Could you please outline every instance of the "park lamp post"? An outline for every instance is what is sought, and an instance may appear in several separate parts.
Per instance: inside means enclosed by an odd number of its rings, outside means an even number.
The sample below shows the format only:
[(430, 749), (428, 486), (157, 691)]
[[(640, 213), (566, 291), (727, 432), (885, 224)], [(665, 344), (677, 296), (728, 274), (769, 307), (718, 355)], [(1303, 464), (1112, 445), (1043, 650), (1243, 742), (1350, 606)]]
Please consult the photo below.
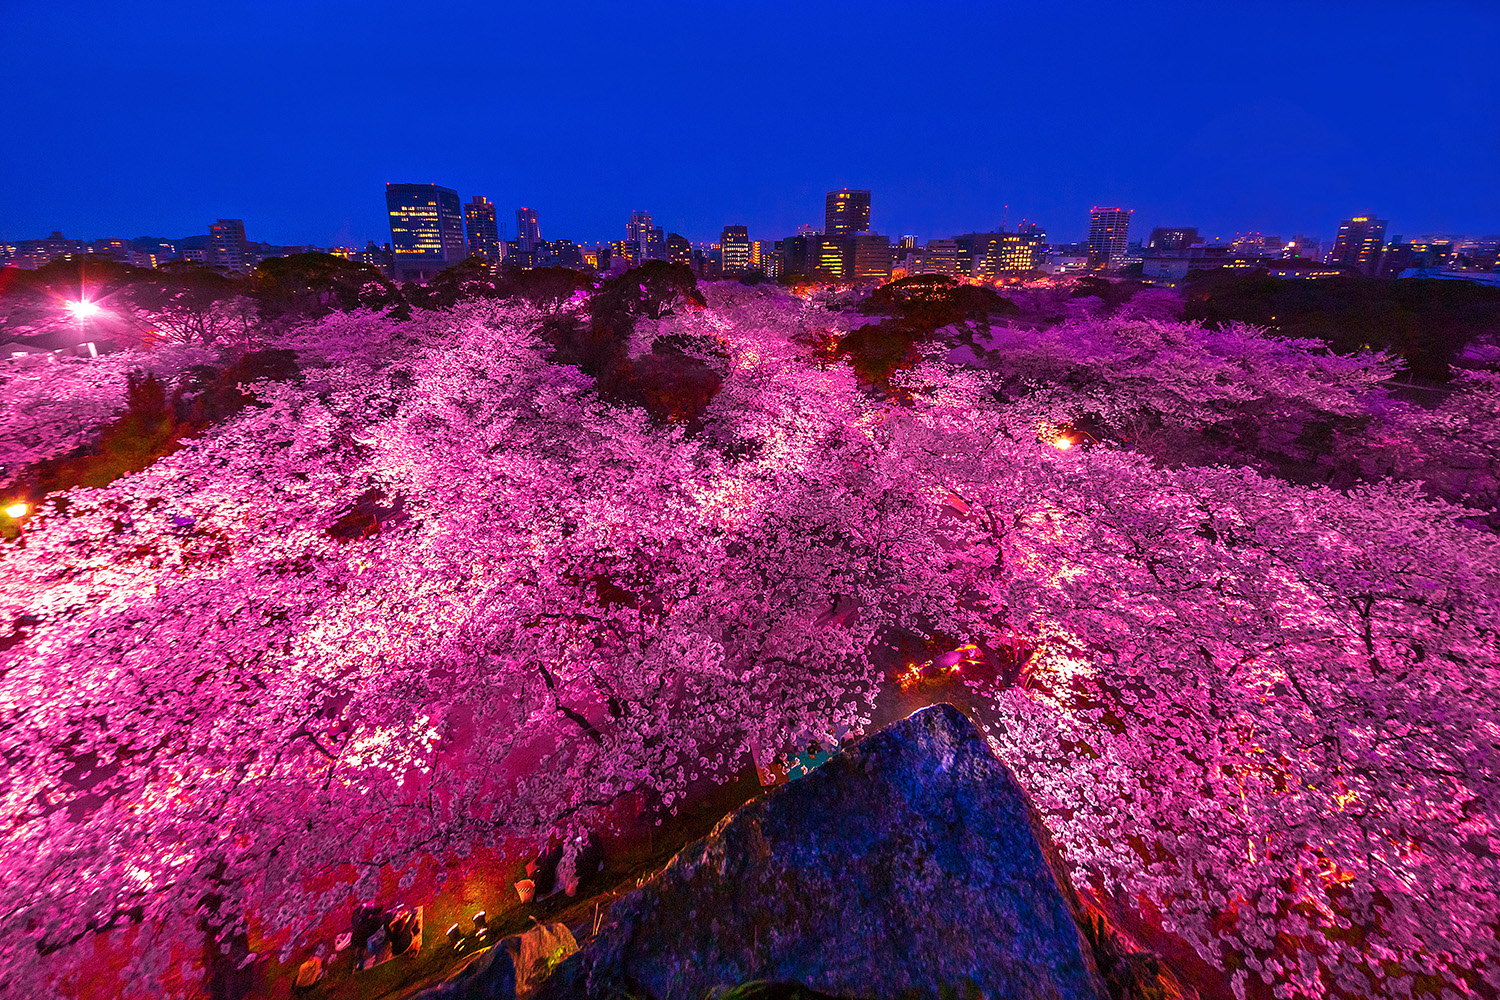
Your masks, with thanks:
[(7, 541), (11, 539), (12, 524), (15, 532), (15, 537), (20, 540), (20, 544), (24, 546), (25, 542), (24, 521), (30, 511), (28, 503), (24, 501), (14, 501), (3, 508), (5, 517), (0, 519), (0, 536)]
[[(103, 310), (97, 302), (84, 298), (75, 301), (68, 301), (64, 303), (65, 307), (78, 321), (80, 338), (86, 336), (87, 321), (101, 314)], [(97, 357), (97, 351), (92, 342), (88, 342), (90, 357)]]
[(65, 306), (79, 321), (81, 327), (85, 321), (99, 314), (102, 310), (98, 303), (85, 299), (66, 302)]

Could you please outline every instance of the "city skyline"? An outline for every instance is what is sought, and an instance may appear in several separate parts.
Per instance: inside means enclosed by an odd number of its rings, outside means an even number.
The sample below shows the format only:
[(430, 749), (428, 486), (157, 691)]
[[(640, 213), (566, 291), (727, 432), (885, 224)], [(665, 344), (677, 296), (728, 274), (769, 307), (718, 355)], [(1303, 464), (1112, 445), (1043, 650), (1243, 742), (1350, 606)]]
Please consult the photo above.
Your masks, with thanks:
[[(1500, 38), (1500, 13), (1475, 3), (1426, 8), (1386, 3), (1212, 9), (1169, 3), (1136, 10), (1090, 3), (1043, 9), (946, 4), (920, 19), (894, 4), (690, 11), (676, 5), (555, 12), (447, 4), (443, 13), (480, 36), (537, 38), (526, 54), (546, 85), (497, 84), (516, 57), (497, 45), (492, 65), (458, 66), (443, 92), (395, 87), (381, 67), (399, 6), (352, 8), (267, 6), (228, 33), (230, 13), (191, 6), (180, 10), (19, 8), (0, 27), (0, 46), (13, 70), (9, 134), (35, 138), (0, 160), (0, 239), (33, 239), (55, 230), (92, 237), (181, 236), (216, 218), (242, 218), (258, 239), (277, 244), (359, 245), (384, 239), (385, 217), (368, 193), (388, 182), (431, 182), (547, 215), (550, 231), (581, 240), (619, 239), (621, 213), (646, 204), (663, 230), (707, 241), (729, 223), (769, 237), (819, 223), (822, 194), (845, 187), (880, 191), (872, 229), (930, 239), (1032, 218), (1057, 239), (1084, 239), (1090, 205), (1131, 205), (1137, 228), (1192, 225), (1209, 237), (1247, 230), (1332, 237), (1339, 219), (1376, 212), (1400, 233), (1500, 233), (1500, 205), (1482, 195), (1500, 183), (1500, 84), (1487, 69)], [(807, 92), (805, 72), (823, 61), (819, 40), (836, 28), (878, 85), (865, 105)], [(1338, 61), (1354, 51), (1373, 70), (1432, 80), (1432, 86), (1385, 86), (1356, 101), (1343, 94)], [(981, 69), (998, 59), (1028, 66), (1021, 90), (995, 88)], [(699, 87), (729, 54), (746, 71), (743, 88)], [(1120, 56), (1102, 85), (1089, 53), (1107, 37)], [(102, 103), (100, 78), (136, 84), (131, 99)], [(1180, 58), (1166, 68), (1154, 54), (1165, 46)], [(229, 61), (244, 69), (225, 78), (215, 70)], [(210, 89), (191, 82), (209, 74), (221, 81)]]

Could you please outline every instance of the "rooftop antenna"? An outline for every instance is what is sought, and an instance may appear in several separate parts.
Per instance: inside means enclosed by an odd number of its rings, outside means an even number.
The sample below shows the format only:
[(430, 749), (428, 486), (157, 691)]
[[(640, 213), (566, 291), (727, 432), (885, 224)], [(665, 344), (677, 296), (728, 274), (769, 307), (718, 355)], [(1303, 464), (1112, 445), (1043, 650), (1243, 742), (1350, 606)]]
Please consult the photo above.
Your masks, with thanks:
[(1004, 208), (1001, 232), (1005, 232), (1008, 231), (1008, 203), (1004, 207)]

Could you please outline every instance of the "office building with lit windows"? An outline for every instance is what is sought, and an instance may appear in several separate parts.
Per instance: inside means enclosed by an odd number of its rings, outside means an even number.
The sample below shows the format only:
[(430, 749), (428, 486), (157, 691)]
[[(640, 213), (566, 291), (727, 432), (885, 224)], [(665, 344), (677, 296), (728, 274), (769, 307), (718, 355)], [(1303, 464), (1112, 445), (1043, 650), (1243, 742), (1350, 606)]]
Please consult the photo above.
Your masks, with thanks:
[(391, 231), (394, 276), (397, 281), (426, 282), (442, 270), (465, 259), (468, 254), (461, 203), (457, 191), (432, 184), (388, 184), (385, 189)]
[(635, 243), (639, 248), (639, 257), (642, 261), (651, 260), (665, 260), (667, 255), (663, 228), (654, 225), (650, 212), (639, 210), (631, 213), (627, 226), (627, 242)]
[(482, 196), (473, 196), (465, 208), (465, 220), (468, 237), (468, 248), (470, 256), (478, 257), (491, 264), (499, 262), (502, 256), (500, 245), (495, 204)]
[(828, 237), (847, 236), (870, 229), (870, 216), (871, 194), (870, 190), (852, 190), (846, 189), (828, 192), (825, 201), (825, 224), (823, 236)]
[(1030, 233), (1016, 233), (1005, 232), (997, 234), (998, 238), (991, 246), (991, 259), (993, 263), (993, 272), (997, 275), (1026, 273), (1039, 270), (1046, 261), (1048, 253), (1044, 232)]
[(524, 207), (516, 209), (517, 239), (518, 248), (525, 254), (534, 254), (539, 251), (542, 240), (540, 233), (538, 214), (535, 210)]
[(1196, 227), (1155, 227), (1151, 232), (1144, 250), (1157, 254), (1173, 254), (1184, 253), (1192, 246), (1204, 243)]
[(687, 239), (676, 233), (672, 233), (665, 239), (665, 259), (671, 263), (684, 265), (691, 267), (693, 262), (692, 245)]
[(958, 241), (951, 239), (929, 240), (923, 249), (922, 273), (951, 276), (959, 276), (959, 250)]
[(1345, 221), (1340, 225), (1334, 247), (1325, 263), (1338, 264), (1368, 275), (1373, 274), (1378, 265), (1385, 244), (1386, 220), (1375, 219), (1369, 216), (1358, 216)]
[(750, 269), (751, 245), (746, 226), (727, 226), (722, 229), (720, 242), (722, 271), (726, 275), (747, 273)]
[(204, 263), (235, 273), (245, 273), (253, 266), (243, 221), (239, 219), (220, 219), (209, 226), (209, 239), (204, 256)]
[(861, 231), (846, 238), (846, 255), (844, 274), (848, 280), (860, 284), (882, 284), (889, 281), (892, 273), (892, 260), (888, 236)]
[(778, 278), (782, 272), (782, 263), (778, 241), (761, 240), (752, 242), (750, 264), (752, 269), (760, 272), (771, 278)]
[(806, 274), (810, 271), (809, 262), (811, 251), (809, 244), (817, 238), (804, 234), (779, 240), (782, 274)]
[(1094, 267), (1116, 267), (1122, 262), (1128, 252), (1128, 229), (1132, 210), (1114, 207), (1096, 207), (1091, 208), (1089, 233), (1087, 242), (1089, 264)]
[(832, 277), (842, 279), (846, 273), (846, 261), (849, 255), (848, 247), (849, 241), (847, 237), (822, 235), (808, 238), (808, 259), (809, 273), (825, 272)]

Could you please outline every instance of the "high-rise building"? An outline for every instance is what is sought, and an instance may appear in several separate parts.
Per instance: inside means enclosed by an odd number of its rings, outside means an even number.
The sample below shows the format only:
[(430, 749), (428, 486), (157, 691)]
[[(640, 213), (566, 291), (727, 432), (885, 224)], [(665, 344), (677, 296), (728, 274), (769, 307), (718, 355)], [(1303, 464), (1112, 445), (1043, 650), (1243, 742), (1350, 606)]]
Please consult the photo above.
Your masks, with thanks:
[(692, 244), (678, 233), (672, 233), (665, 239), (665, 259), (671, 263), (692, 266)]
[(490, 263), (498, 263), (502, 256), (500, 248), (495, 204), (482, 196), (473, 196), (465, 208), (465, 218), (468, 237), (468, 249), (471, 256), (479, 257)]
[(820, 237), (808, 237), (808, 257), (809, 273), (824, 272), (836, 278), (843, 278), (848, 257), (848, 237), (824, 235)]
[(626, 241), (635, 243), (644, 250), (649, 240), (653, 225), (652, 215), (647, 211), (641, 210), (631, 212), (627, 226)]
[(888, 237), (874, 233), (862, 232), (846, 237), (846, 261), (843, 273), (848, 280), (860, 284), (889, 282), (892, 270), (892, 262)]
[(662, 227), (654, 226), (650, 212), (638, 210), (631, 213), (627, 226), (626, 242), (635, 243), (639, 248), (638, 256), (641, 261), (666, 259), (666, 250)]
[(468, 255), (461, 202), (457, 191), (432, 184), (389, 184), (385, 187), (392, 239), (394, 278), (399, 281), (428, 281), (443, 269), (465, 259)]
[(1144, 250), (1158, 255), (1186, 253), (1189, 247), (1203, 242), (1196, 227), (1155, 227), (1151, 232)]
[(727, 226), (722, 229), (720, 244), (723, 273), (727, 275), (746, 273), (750, 268), (751, 242), (748, 237), (747, 226)]
[(994, 235), (998, 237), (989, 245), (989, 269), (993, 275), (1022, 274), (1039, 270), (1045, 262), (1048, 254), (1044, 233), (1017, 233), (1003, 232)]
[(1116, 266), (1126, 256), (1128, 249), (1128, 228), (1132, 210), (1112, 207), (1095, 207), (1091, 209), (1088, 241), (1088, 255), (1090, 264), (1097, 267)]
[(948, 239), (944, 240), (929, 240), (924, 248), (923, 259), (923, 273), (953, 276), (959, 275), (958, 244), (956, 240)]
[(852, 190), (846, 189), (828, 192), (825, 201), (825, 222), (824, 235), (828, 237), (846, 236), (870, 229), (870, 214), (871, 194), (869, 190)]
[(205, 250), (204, 261), (209, 265), (237, 273), (247, 272), (252, 264), (249, 245), (246, 237), (243, 219), (220, 219), (209, 226), (209, 242)]
[(899, 244), (900, 248), (904, 250), (914, 250), (920, 248), (918, 237), (915, 235), (905, 235), (901, 237)]
[(1319, 243), (1316, 238), (1302, 235), (1298, 235), (1284, 245), (1280, 252), (1280, 258), (1285, 259), (1316, 259), (1318, 253)]
[(388, 277), (392, 275), (394, 264), (393, 252), (390, 243), (378, 246), (372, 241), (367, 241), (366, 248), (358, 253), (358, 260), (377, 269), (382, 274)]
[(780, 249), (777, 241), (761, 240), (752, 242), (751, 249), (750, 265), (752, 269), (760, 272), (771, 278), (779, 277), (782, 270)]
[(783, 274), (808, 274), (811, 269), (809, 263), (812, 251), (810, 245), (818, 239), (804, 234), (785, 238), (779, 242)]
[(516, 209), (517, 241), (519, 250), (527, 254), (535, 254), (540, 248), (541, 238), (537, 211), (524, 207)]
[(1367, 216), (1358, 216), (1341, 223), (1333, 250), (1329, 254), (1326, 263), (1335, 263), (1365, 274), (1373, 274), (1381, 256), (1387, 222)]
[(609, 244), (609, 270), (614, 273), (619, 273), (637, 266), (640, 262), (640, 249), (639, 244), (633, 241), (615, 241)]

